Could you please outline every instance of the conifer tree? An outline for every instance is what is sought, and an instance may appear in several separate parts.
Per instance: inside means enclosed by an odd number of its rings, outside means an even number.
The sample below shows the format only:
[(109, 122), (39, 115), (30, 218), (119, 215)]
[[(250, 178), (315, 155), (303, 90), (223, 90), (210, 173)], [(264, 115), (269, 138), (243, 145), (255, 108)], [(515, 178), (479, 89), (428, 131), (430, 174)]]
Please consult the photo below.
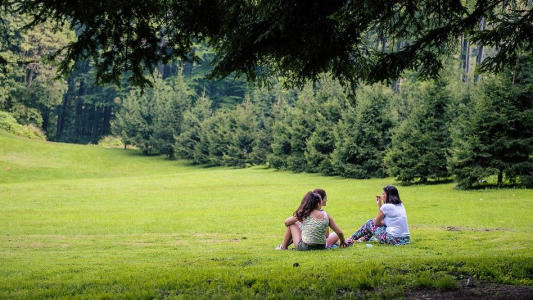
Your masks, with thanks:
[(532, 74), (533, 64), (530, 57), (522, 57), (514, 69), (508, 69), (500, 75), (488, 79), (481, 87), (481, 92), (475, 100), (473, 112), (469, 118), (463, 118), (462, 130), (456, 130), (454, 136), (454, 150), (451, 164), (459, 187), (464, 188), (470, 188), (481, 182), (489, 180), (491, 176), (495, 176), (497, 185), (502, 185), (506, 182), (510, 184), (521, 184), (529, 187), (533, 187), (533, 78)]
[(275, 117), (274, 110), (276, 106), (276, 95), (269, 93), (265, 94), (259, 89), (255, 89), (255, 93), (249, 92), (246, 97), (246, 101), (250, 101), (253, 103), (253, 107), (257, 120), (257, 129), (256, 136), (250, 157), (251, 164), (267, 164), (267, 158), (272, 152), (271, 144), (272, 142), (272, 128)]
[(153, 125), (153, 133), (152, 142), (159, 153), (168, 155), (169, 159), (175, 159), (175, 155), (174, 146), (176, 141), (176, 137), (181, 133), (181, 125), (183, 121), (183, 113), (190, 108), (190, 102), (189, 91), (180, 72), (178, 76), (172, 77), (166, 80), (158, 80), (154, 88), (153, 103), (154, 120)]
[(135, 126), (134, 134), (131, 138), (132, 140), (132, 144), (140, 148), (144, 155), (149, 155), (157, 152), (152, 142), (153, 132), (154, 113), (153, 112), (153, 90), (148, 90), (144, 93), (138, 88), (133, 88), (126, 100), (127, 101), (138, 102), (137, 111), (130, 116), (136, 119), (128, 121), (129, 125)]
[(229, 126), (227, 129), (227, 135), (229, 138), (228, 148), (224, 157), (225, 165), (236, 167), (245, 167), (252, 164), (251, 156), (255, 142), (257, 137), (258, 127), (256, 116), (254, 114), (252, 102), (246, 101), (229, 112)]
[(123, 99), (120, 106), (120, 110), (116, 113), (114, 121), (111, 124), (111, 129), (113, 134), (121, 138), (124, 144), (124, 148), (126, 149), (127, 145), (135, 144), (135, 139), (139, 132), (142, 121), (141, 111), (139, 102), (135, 96), (135, 92), (133, 90), (128, 96)]
[(228, 147), (230, 143), (229, 131), (230, 125), (230, 120), (227, 111), (221, 110), (217, 110), (210, 118), (206, 120), (203, 127), (201, 139), (206, 142), (209, 155), (208, 156), (208, 165), (219, 166), (224, 166), (225, 162), (224, 160), (227, 155)]
[(394, 176), (403, 183), (410, 183), (416, 180), (424, 183), (431, 179), (444, 179), (450, 176), (447, 166), (447, 159), (451, 142), (448, 125), (449, 119), (447, 110), (451, 102), (450, 94), (446, 87), (446, 82), (438, 81), (427, 86), (418, 103), (411, 113), (394, 131), (391, 144), (386, 157), (385, 161), (390, 171), (390, 175)]
[(294, 107), (291, 111), (290, 121), (289, 139), (291, 148), (291, 152), (287, 159), (287, 163), (288, 169), (297, 172), (308, 172), (309, 168), (305, 157), (305, 153), (307, 150), (307, 141), (315, 130), (318, 121), (315, 114), (312, 109), (312, 103), (315, 101), (313, 87), (309, 84), (299, 95)]
[(315, 130), (311, 134), (306, 143), (305, 157), (309, 173), (310, 172), (325, 174), (333, 174), (333, 167), (330, 160), (330, 155), (333, 151), (335, 145), (334, 140), (334, 136), (332, 133), (333, 123), (321, 114), (317, 113), (315, 117), (316, 123), (317, 125)]
[(305, 159), (306, 141), (314, 130), (315, 120), (313, 120), (313, 116), (309, 114), (309, 102), (313, 100), (313, 96), (312, 87), (308, 86), (298, 97), (294, 104), (284, 103), (280, 103), (278, 116), (273, 126), (272, 135), (272, 154), (268, 160), (271, 166), (278, 169), (287, 169), (296, 172), (303, 172), (308, 171), (307, 164)]
[(389, 131), (392, 126), (389, 101), (393, 93), (382, 86), (377, 85), (372, 88), (368, 87), (364, 87), (357, 91), (357, 106), (353, 106), (347, 105), (347, 109), (343, 111), (342, 119), (335, 128), (335, 149), (332, 155), (332, 164), (337, 174), (347, 177), (356, 178), (360, 178), (383, 177), (387, 175), (383, 162), (386, 147), (389, 145), (390, 141)]
[(268, 165), (276, 169), (287, 169), (288, 167), (287, 160), (292, 151), (290, 140), (290, 115), (289, 110), (291, 109), (288, 105), (284, 104), (279, 107), (278, 115), (275, 121), (272, 126), (272, 141), (271, 143), (272, 153), (267, 157)]
[(207, 142), (203, 137), (203, 129), (205, 126), (205, 121), (212, 115), (211, 102), (209, 98), (204, 94), (202, 94), (190, 110), (184, 113), (184, 115), (181, 132), (177, 138), (174, 147), (175, 151), (178, 158), (189, 160), (194, 164), (205, 164), (209, 162), (208, 158), (209, 154), (207, 146)]
[(317, 87), (315, 94), (315, 100), (311, 104), (309, 114), (314, 116), (315, 129), (311, 134), (306, 143), (305, 157), (309, 172), (314, 172), (326, 175), (331, 175), (335, 173), (331, 162), (331, 155), (335, 148), (335, 137), (333, 133), (333, 129), (341, 117), (342, 106), (341, 102), (346, 101), (345, 95), (339, 83), (329, 79), (325, 78), (321, 85)]

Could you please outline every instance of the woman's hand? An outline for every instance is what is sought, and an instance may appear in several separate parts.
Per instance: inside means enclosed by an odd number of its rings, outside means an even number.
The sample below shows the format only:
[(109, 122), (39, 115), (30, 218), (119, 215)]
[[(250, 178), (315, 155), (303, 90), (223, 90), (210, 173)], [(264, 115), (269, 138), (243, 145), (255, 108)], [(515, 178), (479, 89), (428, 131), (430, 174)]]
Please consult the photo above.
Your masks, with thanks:
[(286, 227), (287, 227), (296, 223), (299, 220), (295, 217), (297, 216), (292, 216), (288, 218), (287, 218), (284, 223)]
[(382, 204), (382, 197), (380, 195), (376, 195), (376, 202), (378, 206), (378, 208), (381, 208)]
[(348, 245), (345, 240), (341, 241), (340, 242), (340, 246), (341, 248), (348, 247)]

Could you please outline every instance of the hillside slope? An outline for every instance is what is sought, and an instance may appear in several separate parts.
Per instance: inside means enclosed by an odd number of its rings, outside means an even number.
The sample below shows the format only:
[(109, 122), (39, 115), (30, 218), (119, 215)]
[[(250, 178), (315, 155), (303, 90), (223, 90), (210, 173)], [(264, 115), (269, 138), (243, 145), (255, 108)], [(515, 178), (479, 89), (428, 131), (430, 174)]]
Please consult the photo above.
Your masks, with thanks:
[(179, 172), (179, 168), (175, 168), (177, 164), (185, 165), (183, 162), (170, 162), (164, 156), (154, 157), (147, 157), (142, 155), (140, 151), (132, 149), (112, 148), (105, 148), (93, 145), (83, 145), (47, 142), (24, 138), (0, 131), (0, 183), (8, 183), (57, 179), (89, 178), (143, 176), (150, 174), (165, 174)]

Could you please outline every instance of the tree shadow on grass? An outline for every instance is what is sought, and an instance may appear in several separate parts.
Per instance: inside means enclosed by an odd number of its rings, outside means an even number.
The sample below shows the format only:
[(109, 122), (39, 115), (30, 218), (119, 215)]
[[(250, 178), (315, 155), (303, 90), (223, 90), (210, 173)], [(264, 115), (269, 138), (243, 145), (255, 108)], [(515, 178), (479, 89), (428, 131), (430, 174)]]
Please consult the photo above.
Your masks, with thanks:
[(454, 180), (450, 178), (446, 178), (448, 179), (429, 180), (425, 182), (420, 181), (408, 182), (398, 182), (398, 185), (401, 186), (425, 186), (440, 185), (452, 183), (454, 182)]

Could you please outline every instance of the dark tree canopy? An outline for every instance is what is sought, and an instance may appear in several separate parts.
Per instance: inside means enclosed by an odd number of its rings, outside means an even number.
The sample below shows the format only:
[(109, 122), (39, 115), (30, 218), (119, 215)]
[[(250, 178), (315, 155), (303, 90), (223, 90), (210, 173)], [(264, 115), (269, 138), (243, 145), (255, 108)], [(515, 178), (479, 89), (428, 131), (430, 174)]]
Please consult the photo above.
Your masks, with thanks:
[[(480, 70), (498, 72), (505, 66), (514, 64), (520, 51), (531, 48), (533, 41), (533, 17), (531, 0), (482, 0), (472, 1), (450, 0), (403, 0), (399, 1), (381, 0), (317, 0), (313, 1), (295, 0), (128, 0), (83, 1), (77, 0), (26, 0), (18, 1), (0, 0), (1, 9), (11, 8), (34, 17), (30, 27), (49, 19), (60, 23), (68, 22), (78, 33), (78, 39), (65, 49), (66, 58), (61, 65), (61, 72), (68, 73), (74, 61), (90, 58), (97, 64), (97, 82), (119, 82), (119, 78), (127, 71), (133, 84), (143, 86), (149, 83), (146, 71), (154, 70), (158, 63), (164, 63), (174, 59), (193, 61), (198, 59), (191, 54), (195, 43), (206, 42), (217, 51), (212, 77), (225, 77), (231, 74), (246, 75), (247, 79), (264, 81), (271, 76), (282, 76), (290, 84), (301, 86), (308, 81), (316, 81), (322, 72), (329, 72), (343, 83), (355, 84), (360, 81), (372, 83), (397, 79), (404, 70), (417, 70), (423, 78), (437, 77), (444, 58), (455, 50), (458, 38), (467, 35), (471, 42), (496, 48), (497, 54), (481, 63)], [(381, 42), (381, 47), (376, 47), (376, 41)]]

